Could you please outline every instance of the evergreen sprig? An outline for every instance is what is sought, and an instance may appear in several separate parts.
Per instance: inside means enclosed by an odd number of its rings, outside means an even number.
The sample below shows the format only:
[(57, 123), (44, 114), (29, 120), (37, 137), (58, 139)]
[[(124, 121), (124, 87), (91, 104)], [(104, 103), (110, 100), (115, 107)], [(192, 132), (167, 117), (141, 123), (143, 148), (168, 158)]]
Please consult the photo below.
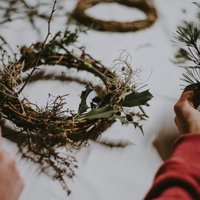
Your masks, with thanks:
[(178, 25), (177, 31), (175, 37), (175, 44), (179, 45), (179, 47), (178, 51), (176, 55), (177, 61), (180, 63), (184, 63), (188, 61), (192, 62), (195, 66), (198, 65), (200, 65), (200, 48), (199, 44), (200, 34), (200, 28), (198, 24), (193, 22), (184, 22), (183, 25), (179, 26)]
[[(179, 47), (175, 56), (177, 65), (178, 64), (186, 70), (186, 71), (181, 79), (182, 80), (188, 84), (193, 84), (200, 83), (200, 22), (199, 13), (197, 16), (197, 17), (196, 21), (185, 21), (181, 24), (183, 25), (178, 26), (176, 33), (174, 37), (175, 38), (174, 43)], [(199, 3), (195, 3), (198, 9), (198, 13), (200, 12), (200, 7)]]

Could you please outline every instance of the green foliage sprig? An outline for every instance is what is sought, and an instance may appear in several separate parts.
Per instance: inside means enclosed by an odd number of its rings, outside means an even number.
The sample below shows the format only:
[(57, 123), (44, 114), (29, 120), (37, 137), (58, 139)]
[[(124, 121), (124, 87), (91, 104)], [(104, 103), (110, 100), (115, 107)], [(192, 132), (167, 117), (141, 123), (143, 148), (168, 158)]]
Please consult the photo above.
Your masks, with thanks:
[(178, 50), (175, 56), (177, 65), (178, 63), (181, 67), (185, 68), (186, 71), (181, 79), (188, 84), (199, 84), (200, 82), (200, 20), (199, 16), (200, 11), (200, 7), (199, 3), (195, 3), (199, 11), (198, 12), (196, 21), (184, 21), (182, 25), (178, 26), (175, 36), (175, 43), (178, 47)]

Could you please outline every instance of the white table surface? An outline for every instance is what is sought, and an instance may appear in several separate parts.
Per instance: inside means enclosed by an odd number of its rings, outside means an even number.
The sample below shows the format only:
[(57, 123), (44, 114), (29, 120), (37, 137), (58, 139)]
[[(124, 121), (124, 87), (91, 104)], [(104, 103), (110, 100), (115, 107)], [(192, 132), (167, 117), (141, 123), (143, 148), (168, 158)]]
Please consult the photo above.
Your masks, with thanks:
[[(110, 148), (90, 140), (90, 145), (78, 152), (76, 156), (79, 162), (79, 167), (73, 180), (69, 180), (69, 186), (72, 191), (71, 195), (67, 196), (58, 183), (43, 174), (38, 175), (37, 166), (32, 163), (20, 159), (16, 145), (8, 140), (4, 139), (3, 143), (4, 147), (16, 155), (18, 167), (25, 181), (26, 186), (20, 200), (65, 200), (63, 199), (76, 200), (141, 200), (150, 186), (157, 169), (162, 162), (162, 159), (158, 151), (164, 153), (165, 158), (170, 148), (170, 145), (167, 138), (178, 133), (173, 121), (174, 117), (173, 106), (181, 92), (180, 85), (181, 70), (171, 62), (174, 54), (174, 48), (171, 42), (172, 36), (182, 19), (191, 19), (195, 12), (195, 8), (191, 1), (185, 0), (154, 0), (159, 16), (158, 21), (151, 27), (145, 30), (133, 33), (108, 33), (89, 30), (87, 34), (80, 37), (79, 44), (85, 45), (88, 53), (108, 66), (112, 66), (112, 61), (119, 56), (121, 49), (126, 50), (132, 55), (132, 65), (142, 67), (141, 82), (147, 81), (148, 86), (154, 97), (146, 111), (150, 117), (149, 120), (144, 122), (144, 137), (139, 130), (135, 130), (132, 126), (122, 126), (118, 121), (109, 129), (103, 133), (101, 139), (111, 141), (125, 141), (131, 144), (123, 148)], [(48, 81), (50, 82), (39, 82), (29, 87), (24, 91), (24, 95), (40, 105), (45, 105), (46, 100), (49, 92), (55, 95), (64, 93), (68, 88), (69, 98), (69, 106), (74, 107), (78, 106), (80, 92), (82, 91), (83, 87), (77, 84), (69, 84), (66, 86), (57, 82)], [(41, 34), (39, 35), (31, 29), (30, 25), (25, 22), (18, 21), (1, 26), (1, 33), (12, 45), (15, 50), (17, 45), (26, 44), (30, 44), (45, 37), (47, 24), (39, 20), (38, 23), (41, 28)], [(126, 20), (132, 17), (132, 11), (116, 4), (112, 4), (107, 7), (103, 4), (87, 11), (91, 14), (103, 19), (121, 19)], [(62, 17), (52, 22), (51, 29), (52, 34), (58, 31), (65, 29), (65, 22)], [(65, 0), (63, 4), (69, 12), (73, 9), (77, 1), (75, 0)], [(156, 149), (153, 142), (159, 134), (160, 138)], [(184, 9), (188, 10), (185, 14), (181, 11)], [(143, 16), (138, 11), (137, 16)]]

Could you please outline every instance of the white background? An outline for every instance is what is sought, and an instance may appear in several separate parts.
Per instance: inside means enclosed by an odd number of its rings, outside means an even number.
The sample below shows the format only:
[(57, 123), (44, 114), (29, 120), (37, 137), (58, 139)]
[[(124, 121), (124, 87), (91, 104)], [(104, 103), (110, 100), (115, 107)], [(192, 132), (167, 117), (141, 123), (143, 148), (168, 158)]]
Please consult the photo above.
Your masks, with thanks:
[[(3, 146), (16, 155), (18, 167), (26, 184), (26, 186), (20, 200), (62, 200), (66, 199), (73, 200), (141, 200), (150, 187), (155, 173), (162, 161), (161, 157), (158, 151), (166, 153), (170, 148), (172, 143), (167, 140), (172, 135), (177, 133), (173, 120), (174, 116), (173, 110), (173, 106), (181, 92), (180, 79), (182, 71), (172, 62), (175, 49), (172, 44), (173, 34), (176, 30), (177, 25), (184, 19), (190, 19), (194, 16), (196, 8), (191, 1), (185, 0), (155, 0), (154, 3), (158, 12), (159, 18), (153, 26), (147, 29), (136, 32), (124, 33), (112, 33), (89, 30), (86, 35), (80, 35), (79, 44), (86, 46), (86, 51), (94, 57), (106, 65), (112, 67), (114, 59), (120, 55), (121, 50), (125, 50), (131, 54), (133, 68), (138, 67), (142, 68), (140, 83), (147, 83), (150, 90), (154, 96), (153, 100), (150, 102), (150, 106), (146, 111), (150, 117), (149, 120), (144, 122), (144, 137), (139, 130), (135, 130), (132, 126), (122, 126), (118, 121), (109, 129), (103, 133), (101, 139), (112, 141), (125, 141), (131, 144), (123, 148), (110, 148), (91, 141), (89, 146), (78, 152), (76, 156), (79, 162), (79, 168), (74, 179), (69, 181), (69, 186), (72, 191), (71, 195), (67, 196), (58, 183), (54, 182), (50, 178), (43, 174), (38, 175), (37, 167), (33, 163), (21, 160), (17, 150), (16, 145), (4, 139)], [(68, 105), (75, 109), (80, 101), (79, 95), (84, 87), (73, 83), (65, 85), (55, 81), (45, 82), (40, 81), (32, 86), (28, 86), (24, 93), (29, 99), (44, 106), (49, 92), (54, 95), (63, 94), (71, 94), (67, 99), (69, 101)], [(25, 20), (5, 24), (0, 27), (1, 33), (12, 45), (13, 49), (17, 49), (16, 46), (25, 44), (29, 45), (39, 40), (43, 40), (47, 32), (47, 23), (39, 20), (37, 24), (40, 29), (41, 33), (36, 33)], [(132, 20), (144, 17), (143, 13), (135, 9), (132, 9), (112, 3), (113, 4), (101, 4), (88, 10), (88, 13), (99, 18), (108, 20), (111, 19), (122, 21)], [(66, 17), (60, 17), (51, 22), (51, 30), (52, 34), (58, 31), (66, 28)], [(68, 11), (72, 11), (78, 1), (74, 0), (66, 0), (59, 3)], [(154, 147), (153, 142), (157, 136), (161, 136), (157, 143), (158, 148)], [(51, 12), (50, 6), (47, 10)], [(182, 12), (185, 8), (186, 13)]]

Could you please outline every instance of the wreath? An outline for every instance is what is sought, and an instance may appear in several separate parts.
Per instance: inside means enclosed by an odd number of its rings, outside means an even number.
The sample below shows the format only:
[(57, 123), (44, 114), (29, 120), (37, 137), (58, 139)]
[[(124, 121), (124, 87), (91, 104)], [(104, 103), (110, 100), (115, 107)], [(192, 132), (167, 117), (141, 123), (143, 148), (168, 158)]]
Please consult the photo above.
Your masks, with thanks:
[[(18, 142), (19, 149), (23, 157), (41, 165), (41, 170), (60, 182), (65, 190), (70, 193), (66, 183), (66, 177), (72, 178), (74, 174), (74, 170), (77, 166), (73, 153), (86, 143), (88, 139), (96, 140), (102, 132), (109, 128), (118, 118), (124, 124), (131, 123), (143, 130), (140, 121), (148, 118), (141, 106), (149, 104), (147, 103), (152, 97), (151, 93), (147, 90), (140, 92), (135, 88), (135, 84), (130, 83), (133, 74), (132, 69), (128, 64), (124, 63), (121, 76), (106, 67), (86, 53), (83, 48), (78, 48), (80, 55), (71, 48), (76, 41), (81, 30), (76, 29), (74, 32), (67, 30), (63, 33), (59, 32), (46, 44), (38, 42), (30, 47), (25, 46), (21, 47), (21, 54), (20, 58), (1, 67), (0, 72), (0, 109), (3, 119), (12, 123), (15, 127), (15, 134), (11, 134)], [(81, 100), (77, 114), (69, 110), (62, 110), (65, 103), (65, 96), (58, 96), (44, 108), (40, 108), (21, 95), (26, 85), (41, 78), (52, 78), (37, 69), (52, 67), (56, 67), (59, 65), (68, 69), (72, 68), (78, 71), (86, 71), (101, 79), (102, 85), (95, 85), (86, 81), (77, 79), (69, 78), (66, 73), (56, 77), (59, 79), (75, 80), (86, 85), (86, 89), (81, 93)], [(89, 107), (87, 102), (88, 97), (93, 90), (97, 93), (90, 103)], [(140, 111), (125, 111), (125, 107), (138, 107)], [(4, 134), (5, 138), (10, 136)]]
[[(82, 24), (83, 24), (97, 30), (103, 31), (118, 32), (122, 32), (137, 31), (151, 26), (157, 19), (157, 13), (155, 8), (145, 0), (80, 0), (72, 14), (72, 18), (73, 18)], [(87, 9), (96, 5), (103, 2), (108, 3), (116, 2), (116, 3), (124, 5), (129, 7), (133, 7), (138, 9), (145, 13), (146, 17), (147, 18), (143, 20), (139, 20), (131, 22), (127, 22), (107, 21), (97, 19), (86, 14), (85, 12)]]

